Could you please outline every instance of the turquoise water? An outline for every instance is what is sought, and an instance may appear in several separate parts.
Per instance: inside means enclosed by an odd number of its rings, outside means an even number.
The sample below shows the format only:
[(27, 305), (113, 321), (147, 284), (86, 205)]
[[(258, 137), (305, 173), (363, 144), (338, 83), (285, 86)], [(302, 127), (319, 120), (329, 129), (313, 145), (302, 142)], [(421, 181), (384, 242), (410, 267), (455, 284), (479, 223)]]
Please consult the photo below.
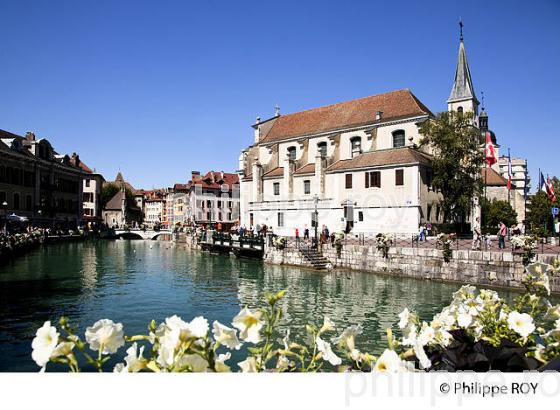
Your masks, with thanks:
[(31, 342), (37, 329), (47, 320), (56, 322), (61, 315), (67, 315), (83, 337), (85, 328), (101, 318), (109, 318), (124, 325), (126, 335), (144, 333), (151, 318), (159, 322), (176, 313), (187, 321), (199, 315), (228, 324), (242, 306), (257, 307), (263, 305), (265, 291), (289, 290), (285, 300), (287, 312), (286, 321), (296, 339), (302, 335), (305, 323), (321, 324), (324, 315), (328, 315), (340, 329), (351, 324), (362, 324), (365, 333), (357, 340), (360, 347), (374, 353), (383, 350), (385, 329), (398, 321), (397, 315), (406, 307), (415, 310), (426, 320), (449, 302), (458, 285), (454, 285), (357, 272), (320, 273), (299, 268), (267, 265), (260, 261), (206, 254), (176, 246), (169, 242), (120, 240), (62, 244), (48, 246), (17, 259), (11, 264), (0, 266), (0, 371), (37, 371), (39, 367), (31, 360)]

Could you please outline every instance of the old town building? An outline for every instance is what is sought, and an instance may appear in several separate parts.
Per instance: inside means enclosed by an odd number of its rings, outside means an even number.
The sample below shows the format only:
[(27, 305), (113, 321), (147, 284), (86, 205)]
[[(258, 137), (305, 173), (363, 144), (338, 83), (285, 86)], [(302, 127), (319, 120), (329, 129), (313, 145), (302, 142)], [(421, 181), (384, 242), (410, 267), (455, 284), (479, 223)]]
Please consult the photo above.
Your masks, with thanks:
[(37, 139), (33, 133), (29, 132), (24, 137), (5, 131), (0, 130), (0, 205), (2, 212), (5, 216), (13, 214), (26, 219), (36, 226), (67, 228), (75, 228), (81, 224), (83, 215), (82, 206), (82, 183), (85, 173), (82, 168), (72, 163), (71, 156), (58, 154), (46, 138)]

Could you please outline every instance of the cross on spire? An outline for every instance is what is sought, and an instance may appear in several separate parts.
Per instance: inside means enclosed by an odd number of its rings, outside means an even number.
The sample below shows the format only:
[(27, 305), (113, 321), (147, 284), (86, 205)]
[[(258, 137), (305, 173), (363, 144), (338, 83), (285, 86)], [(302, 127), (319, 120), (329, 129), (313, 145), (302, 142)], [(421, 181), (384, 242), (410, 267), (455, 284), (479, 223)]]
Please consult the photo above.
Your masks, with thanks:
[(276, 104), (274, 108), (275, 110), (275, 116), (279, 116), (280, 114), (280, 108), (278, 104)]
[(463, 26), (464, 26), (461, 16), (459, 21), (460, 31), (460, 40), (463, 41)]
[(481, 107), (484, 112), (484, 91), (481, 91)]

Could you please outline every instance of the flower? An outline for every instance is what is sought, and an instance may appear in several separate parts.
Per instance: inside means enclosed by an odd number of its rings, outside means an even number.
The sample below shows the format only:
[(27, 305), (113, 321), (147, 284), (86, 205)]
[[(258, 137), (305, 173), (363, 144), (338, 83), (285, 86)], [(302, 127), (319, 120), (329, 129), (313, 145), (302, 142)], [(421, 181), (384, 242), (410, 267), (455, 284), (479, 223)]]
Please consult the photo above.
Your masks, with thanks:
[(58, 343), (59, 334), (55, 327), (51, 326), (50, 321), (46, 321), (41, 328), (37, 329), (36, 335), (32, 342), (32, 358), (40, 367), (44, 367), (48, 362)]
[(140, 347), (139, 352), (136, 341), (130, 348), (126, 350), (127, 355), (125, 358), (126, 366), (129, 372), (137, 372), (145, 368), (147, 364), (147, 360), (143, 356), (144, 346)]
[(321, 334), (328, 331), (332, 331), (335, 330), (335, 326), (334, 322), (331, 321), (329, 317), (325, 316), (324, 318), (324, 322), (319, 332)]
[(255, 344), (259, 343), (261, 339), (259, 332), (263, 325), (263, 321), (260, 320), (262, 313), (259, 311), (252, 312), (245, 306), (234, 318), (232, 322), (234, 327), (240, 330), (240, 335), (241, 339)]
[(257, 372), (256, 361), (257, 360), (253, 357), (248, 357), (247, 359), (243, 361), (238, 363), (238, 365), (241, 369), (243, 373), (252, 373)]
[(193, 319), (188, 325), (188, 329), (190, 330), (192, 337), (198, 338), (202, 338), (206, 336), (208, 332), (209, 328), (208, 321), (204, 317), (200, 316)]
[(177, 368), (182, 369), (188, 366), (192, 371), (197, 373), (204, 372), (208, 371), (208, 362), (203, 358), (197, 354), (186, 354), (179, 359), (176, 364)]
[(56, 347), (52, 353), (51, 358), (59, 357), (64, 356), (69, 356), (72, 352), (75, 346), (75, 343), (71, 342), (60, 342)]
[(400, 371), (402, 368), (402, 361), (396, 352), (392, 350), (386, 349), (383, 353), (377, 360), (373, 370), (377, 372), (381, 372), (394, 373)]
[(362, 325), (353, 325), (348, 327), (343, 331), (341, 335), (337, 337), (332, 339), (332, 342), (337, 344), (341, 347), (346, 348), (351, 351), (355, 348), (355, 336), (356, 336), (362, 333)]
[(85, 337), (90, 346), (93, 351), (97, 351), (101, 350), (101, 354), (114, 354), (124, 343), (123, 325), (120, 323), (115, 324), (112, 320), (107, 319), (103, 319), (96, 322), (93, 326), (86, 328)]
[(238, 350), (241, 346), (241, 344), (237, 337), (237, 331), (229, 327), (223, 325), (217, 321), (213, 321), (213, 333), (215, 341), (229, 348)]
[(423, 346), (424, 346), (433, 341), (434, 341), (436, 334), (435, 335), (435, 330), (425, 322), (424, 322), (422, 326), (422, 328), (419, 334), (418, 335), (417, 341)]
[(529, 315), (525, 313), (520, 313), (516, 311), (512, 311), (509, 315), (507, 320), (509, 328), (517, 333), (523, 337), (526, 337), (530, 334), (535, 330), (535, 326), (533, 322), (533, 318)]
[(467, 328), (471, 325), (472, 321), (473, 320), (471, 315), (470, 314), (466, 312), (461, 312), (457, 317), (457, 323), (459, 327), (463, 328)]
[(407, 307), (398, 315), (400, 319), (400, 320), (398, 325), (400, 329), (404, 329), (407, 325), (409, 321), (410, 317), (410, 313)]
[(317, 349), (321, 352), (323, 356), (323, 360), (327, 361), (334, 366), (341, 364), (342, 360), (332, 350), (330, 343), (323, 340), (319, 337), (316, 338)]
[(225, 361), (231, 358), (231, 354), (232, 353), (228, 352), (225, 354), (219, 354), (216, 360), (215, 361), (215, 368), (216, 372), (231, 372), (231, 368), (227, 365), (226, 366)]
[(171, 330), (177, 330), (180, 332), (180, 336), (181, 340), (185, 340), (191, 338), (201, 338), (205, 337), (209, 329), (208, 322), (204, 317), (200, 316), (195, 318), (190, 322), (188, 323), (184, 321), (176, 315), (172, 316), (173, 317), (166, 318), (165, 325)]
[(428, 358), (426, 354), (423, 346), (418, 342), (414, 345), (414, 352), (419, 361), (421, 370), (422, 369), (427, 369), (431, 366), (431, 362), (429, 358)]

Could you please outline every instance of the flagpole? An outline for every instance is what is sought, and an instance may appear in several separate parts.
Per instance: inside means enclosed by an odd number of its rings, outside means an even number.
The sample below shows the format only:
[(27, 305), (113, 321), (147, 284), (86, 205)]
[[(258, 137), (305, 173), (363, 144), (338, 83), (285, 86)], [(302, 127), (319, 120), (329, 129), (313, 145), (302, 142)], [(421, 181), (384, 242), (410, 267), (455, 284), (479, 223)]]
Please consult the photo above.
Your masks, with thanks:
[(510, 148), (508, 148), (508, 166), (507, 170), (508, 174), (508, 203), (511, 207), (511, 182), (512, 177), (511, 173), (511, 159)]
[(527, 212), (527, 207), (528, 187), (528, 160), (526, 159), (525, 177), (524, 186), (524, 211), (523, 226), (525, 227), (526, 216)]

